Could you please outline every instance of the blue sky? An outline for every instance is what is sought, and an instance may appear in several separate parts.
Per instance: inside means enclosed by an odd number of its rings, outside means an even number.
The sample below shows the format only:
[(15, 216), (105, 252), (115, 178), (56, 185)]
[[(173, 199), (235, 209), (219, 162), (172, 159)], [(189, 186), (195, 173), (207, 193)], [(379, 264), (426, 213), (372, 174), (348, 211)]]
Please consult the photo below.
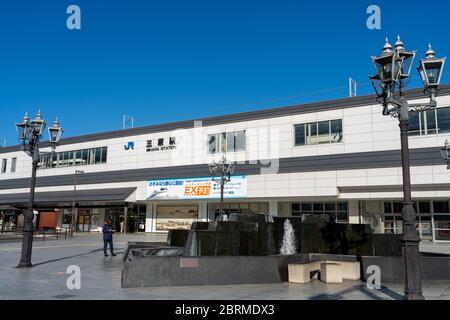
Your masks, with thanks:
[[(448, 0), (437, 0), (425, 5), (423, 1), (409, 1), (406, 6), (397, 1), (311, 1), (195, 0), (186, 1), (101, 0), (41, 1), (9, 0), (0, 5), (0, 138), (7, 138), (7, 145), (17, 144), (14, 124), (27, 111), (34, 115), (39, 107), (49, 122), (58, 116), (65, 129), (65, 136), (70, 136), (121, 129), (123, 113), (135, 116), (135, 125), (139, 126), (344, 97), (348, 94), (347, 84), (349, 75), (359, 81), (358, 94), (372, 93), (367, 76), (373, 72), (370, 56), (380, 53), (386, 35), (394, 42), (397, 34), (401, 35), (408, 49), (418, 49), (421, 58), (430, 40), (439, 56), (450, 56), (450, 43), (448, 39), (450, 4)], [(82, 30), (70, 31), (66, 28), (66, 9), (72, 3), (81, 7)], [(382, 30), (368, 30), (366, 8), (372, 4), (381, 6)], [(410, 87), (420, 86), (416, 72)], [(448, 67), (442, 82), (450, 82)], [(430, 14), (430, 4), (438, 8)]]

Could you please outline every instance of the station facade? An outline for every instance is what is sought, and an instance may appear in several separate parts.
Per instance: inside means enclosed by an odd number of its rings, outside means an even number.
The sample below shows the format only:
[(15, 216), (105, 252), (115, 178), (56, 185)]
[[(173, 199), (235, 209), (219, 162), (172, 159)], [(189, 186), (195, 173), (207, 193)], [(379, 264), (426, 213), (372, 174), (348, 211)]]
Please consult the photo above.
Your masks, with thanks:
[[(382, 107), (376, 103), (374, 95), (357, 97), (241, 113), (67, 138), (63, 139), (55, 154), (48, 154), (50, 145), (43, 143), (37, 181), (35, 214), (37, 226), (42, 217), (53, 216), (57, 227), (68, 228), (74, 221), (76, 212), (78, 230), (88, 232), (98, 231), (105, 219), (110, 218), (118, 231), (122, 220), (126, 232), (164, 232), (172, 228), (188, 228), (193, 221), (208, 221), (215, 218), (219, 209), (220, 189), (211, 179), (208, 164), (223, 158), (235, 164), (235, 170), (230, 183), (225, 187), (225, 210), (230, 211), (270, 213), (275, 216), (307, 216), (329, 215), (338, 223), (368, 223), (378, 233), (401, 233), (402, 179), (398, 119), (382, 116)], [(450, 173), (440, 154), (440, 149), (450, 137), (450, 84), (441, 87), (437, 109), (410, 115), (410, 145), (412, 192), (417, 212), (417, 227), (423, 240), (436, 241), (450, 241)], [(11, 230), (23, 224), (23, 210), (27, 208), (31, 171), (31, 160), (17, 145), (0, 149), (0, 207), (2, 230)], [(411, 102), (427, 101), (420, 90), (412, 90), (406, 94)]]

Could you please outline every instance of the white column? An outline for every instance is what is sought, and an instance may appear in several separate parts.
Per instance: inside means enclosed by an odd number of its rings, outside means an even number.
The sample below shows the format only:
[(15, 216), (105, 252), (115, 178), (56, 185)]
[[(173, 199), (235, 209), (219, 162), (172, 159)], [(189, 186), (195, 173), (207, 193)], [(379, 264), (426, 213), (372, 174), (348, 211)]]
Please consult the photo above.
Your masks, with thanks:
[(208, 203), (204, 202), (200, 202), (198, 206), (198, 221), (203, 222), (207, 222), (208, 220)]
[(155, 232), (156, 228), (156, 221), (154, 221), (156, 217), (156, 215), (154, 215), (154, 204), (152, 203), (146, 205), (146, 224), (145, 228), (146, 232)]
[(348, 203), (348, 209), (349, 223), (352, 224), (358, 224), (360, 223), (359, 214), (359, 202), (356, 200), (350, 200)]
[(273, 216), (278, 216), (278, 201), (269, 201), (269, 213)]

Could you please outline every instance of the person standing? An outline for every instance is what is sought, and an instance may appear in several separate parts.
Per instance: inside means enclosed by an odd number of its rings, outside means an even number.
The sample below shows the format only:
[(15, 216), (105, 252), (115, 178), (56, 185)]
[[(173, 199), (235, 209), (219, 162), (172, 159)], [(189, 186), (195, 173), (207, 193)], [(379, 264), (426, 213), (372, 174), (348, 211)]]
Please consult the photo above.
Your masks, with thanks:
[(122, 219), (120, 222), (120, 233), (123, 234), (124, 232), (124, 222)]
[(111, 222), (111, 220), (106, 220), (104, 225), (103, 226), (103, 237), (104, 245), (103, 249), (105, 257), (108, 257), (107, 251), (107, 247), (109, 243), (109, 245), (110, 251), (112, 256), (117, 256), (114, 252), (113, 245), (113, 232), (114, 234), (113, 228)]

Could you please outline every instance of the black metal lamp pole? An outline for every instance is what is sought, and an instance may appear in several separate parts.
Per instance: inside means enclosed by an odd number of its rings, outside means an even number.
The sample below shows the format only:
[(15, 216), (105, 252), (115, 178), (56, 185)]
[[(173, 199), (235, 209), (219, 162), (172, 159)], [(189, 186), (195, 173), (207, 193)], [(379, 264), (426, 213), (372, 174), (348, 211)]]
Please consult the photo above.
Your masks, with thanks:
[[(26, 113), (22, 123), (16, 124), (18, 135), (18, 137), (22, 144), (22, 150), (26, 152), (32, 159), (32, 170), (30, 190), (30, 194), (27, 212), (25, 214), (21, 256), (18, 268), (28, 268), (32, 266), (31, 260), (34, 228), (33, 224), (34, 214), (33, 210), (34, 206), (36, 179), (37, 171), (40, 159), (39, 145), (44, 129), (45, 131), (46, 124), (42, 117), (41, 113), (39, 112), (35, 119), (30, 122), (30, 121)], [(50, 140), (49, 140), (53, 151), (58, 143), (62, 134), (62, 129), (59, 125), (58, 121), (56, 120), (53, 126), (48, 129)]]
[(212, 176), (212, 180), (220, 184), (220, 197), (219, 212), (221, 217), (225, 216), (224, 215), (224, 188), (226, 183), (231, 181), (231, 176), (234, 171), (234, 165), (230, 163), (229, 164), (224, 156), (221, 161), (217, 162), (214, 161), (213, 163), (209, 164), (209, 168), (211, 176)]
[(414, 104), (409, 104), (405, 96), (405, 89), (404, 80), (409, 78), (413, 61), (416, 53), (406, 51), (399, 36), (394, 51), (387, 39), (382, 55), (372, 58), (377, 71), (376, 75), (371, 78), (379, 100), (383, 106), (383, 114), (398, 118), (401, 138), (401, 150), (403, 185), (403, 194), (404, 198), (402, 211), (403, 227), (403, 233), (401, 240), (405, 282), (405, 291), (404, 300), (423, 300), (421, 278), (419, 251), (420, 236), (415, 226), (415, 220), (416, 214), (411, 194), (410, 167), (408, 137), (410, 112), (422, 112), (436, 107), (437, 104), (435, 98), (438, 92), (440, 80), (445, 59), (437, 59), (434, 52), (430, 46), (418, 69), (425, 86), (425, 91), (430, 97), (430, 103)]
[(72, 236), (73, 234), (73, 233), (78, 231), (78, 208), (76, 208), (76, 202), (77, 182), (78, 182), (77, 177), (79, 175), (84, 174), (84, 171), (80, 170), (76, 170), (74, 176), (74, 185), (72, 199), (72, 209), (71, 207), (72, 212), (71, 219), (72, 219), (71, 228)]

